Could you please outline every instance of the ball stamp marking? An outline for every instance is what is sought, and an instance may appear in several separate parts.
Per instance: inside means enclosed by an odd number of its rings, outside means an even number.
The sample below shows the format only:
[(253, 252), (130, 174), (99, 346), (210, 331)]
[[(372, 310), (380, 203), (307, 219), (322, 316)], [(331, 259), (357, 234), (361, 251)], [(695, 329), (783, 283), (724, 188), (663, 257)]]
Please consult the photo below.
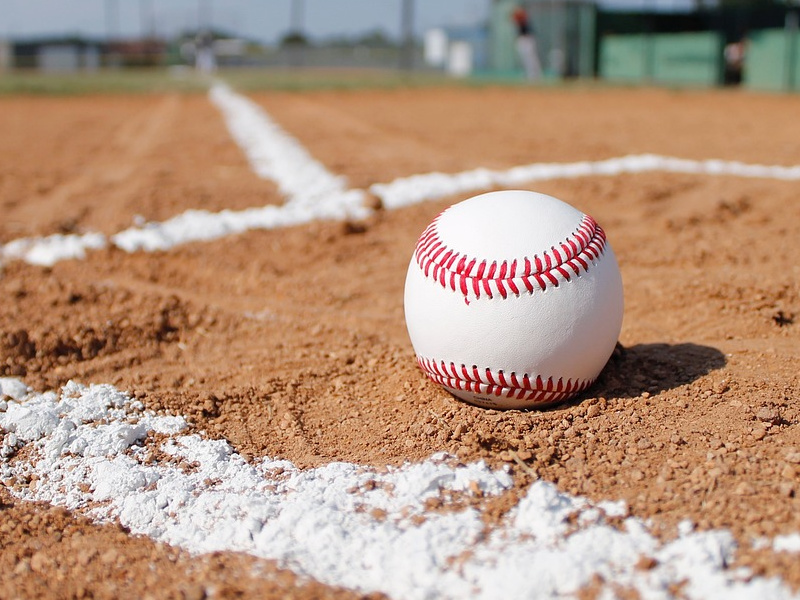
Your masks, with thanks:
[(419, 365), (427, 376), (461, 399), (482, 406), (497, 408), (522, 408), (539, 407), (560, 402), (586, 389), (594, 382), (613, 351), (621, 328), (623, 305), (622, 283), (617, 263), (604, 231), (593, 218), (553, 197), (526, 191), (505, 191), (482, 194), (452, 206), (437, 216), (421, 235), (409, 265), (405, 290), (406, 323)]

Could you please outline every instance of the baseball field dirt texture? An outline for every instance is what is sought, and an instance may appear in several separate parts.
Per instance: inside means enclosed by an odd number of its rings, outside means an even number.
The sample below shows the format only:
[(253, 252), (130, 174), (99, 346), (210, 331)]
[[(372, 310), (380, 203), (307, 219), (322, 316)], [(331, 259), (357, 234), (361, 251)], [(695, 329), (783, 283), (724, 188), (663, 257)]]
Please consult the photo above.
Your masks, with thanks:
[[(3, 96), (0, 109), (0, 598), (114, 598), (791, 598), (800, 596), (800, 165), (800, 97), (746, 92), (597, 87), (439, 86), (244, 92), (217, 80), (206, 93)], [(624, 282), (625, 312), (618, 346), (596, 383), (571, 401), (545, 410), (486, 410), (455, 399), (420, 371), (404, 325), (403, 283), (418, 236), (442, 209), (479, 193), (504, 189), (532, 190), (557, 197), (596, 219), (613, 247)]]

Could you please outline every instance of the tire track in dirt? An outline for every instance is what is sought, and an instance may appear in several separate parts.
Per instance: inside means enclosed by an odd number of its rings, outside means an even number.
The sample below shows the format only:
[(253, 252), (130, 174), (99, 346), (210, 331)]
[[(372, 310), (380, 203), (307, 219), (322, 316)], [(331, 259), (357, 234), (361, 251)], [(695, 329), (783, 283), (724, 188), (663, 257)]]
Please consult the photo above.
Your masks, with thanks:
[(115, 186), (128, 185), (128, 194), (136, 196), (142, 193), (145, 183), (133, 177), (141, 171), (148, 154), (159, 141), (169, 135), (168, 126), (182, 106), (181, 98), (177, 95), (170, 95), (160, 99), (153, 109), (141, 110), (117, 129), (106, 145), (94, 154), (92, 163), (75, 176), (59, 184), (27, 209), (21, 211), (17, 218), (34, 220), (36, 214), (46, 214), (57, 220), (59, 229), (65, 232), (71, 232), (91, 213), (99, 220), (105, 222), (113, 222), (118, 206), (107, 198), (98, 203), (99, 191), (110, 192)]

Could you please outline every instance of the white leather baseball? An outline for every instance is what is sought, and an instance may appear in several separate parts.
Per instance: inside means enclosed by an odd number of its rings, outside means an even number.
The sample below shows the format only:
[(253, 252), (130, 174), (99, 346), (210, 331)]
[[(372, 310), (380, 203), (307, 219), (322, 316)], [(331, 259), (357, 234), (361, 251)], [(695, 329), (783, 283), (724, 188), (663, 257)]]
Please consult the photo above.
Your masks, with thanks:
[(622, 282), (617, 262), (604, 233), (592, 218), (556, 198), (534, 192), (513, 190), (485, 193), (451, 206), (433, 220), (418, 241), (406, 278), (404, 303), (407, 328), (421, 368), (431, 378), (459, 398), (480, 406), (495, 408), (530, 408), (561, 402), (587, 388), (597, 378), (615, 348), (622, 322), (623, 308)]

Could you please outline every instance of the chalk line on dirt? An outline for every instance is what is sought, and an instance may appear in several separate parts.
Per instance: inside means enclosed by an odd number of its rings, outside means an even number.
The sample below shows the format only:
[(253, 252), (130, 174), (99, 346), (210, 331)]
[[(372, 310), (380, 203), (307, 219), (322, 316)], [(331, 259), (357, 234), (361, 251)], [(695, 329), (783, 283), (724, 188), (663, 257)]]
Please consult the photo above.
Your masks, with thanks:
[[(661, 544), (641, 519), (626, 517), (624, 502), (596, 503), (560, 492), (550, 482), (536, 481), (500, 524), (486, 536), (480, 513), (474, 508), (432, 513), (425, 510), (426, 501), (444, 492), (471, 495), (476, 485), (485, 496), (499, 495), (513, 486), (512, 478), (506, 470), (492, 470), (482, 462), (463, 465), (441, 453), (421, 463), (382, 470), (341, 462), (302, 471), (288, 461), (265, 458), (249, 464), (224, 441), (187, 433), (184, 417), (155, 415), (133, 398), (109, 385), (84, 386), (71, 381), (58, 392), (34, 393), (20, 380), (0, 377), (0, 479), (15, 496), (31, 501), (43, 501), (81, 511), (97, 521), (115, 520), (139, 534), (198, 553), (231, 550), (275, 560), (299, 574), (314, 577), (321, 582), (365, 592), (378, 591), (395, 598), (542, 598), (573, 594), (592, 582), (605, 581), (602, 597), (612, 597), (614, 589), (634, 588), (643, 598), (671, 598), (670, 587), (681, 584), (686, 597), (704, 599), (746, 597), (785, 599), (794, 597), (779, 579), (755, 577), (745, 569), (727, 569), (737, 549), (731, 533), (723, 530), (698, 532), (686, 521), (675, 540)], [(642, 556), (655, 559), (652, 570), (635, 568)], [(169, 458), (159, 461), (148, 457), (154, 449)], [(620, 525), (611, 525), (609, 516), (622, 520)]]
[(133, 227), (112, 236), (111, 243), (127, 252), (165, 250), (183, 243), (216, 239), (254, 229), (270, 229), (301, 224), (316, 220), (340, 220), (365, 218), (371, 211), (363, 204), (366, 196), (363, 190), (347, 188), (346, 178), (332, 173), (310, 155), (304, 147), (272, 120), (264, 110), (247, 98), (234, 92), (226, 85), (219, 83), (211, 87), (209, 96), (213, 104), (219, 109), (234, 140), (244, 152), (252, 169), (259, 177), (274, 181), (286, 199), (283, 205), (247, 209), (239, 211), (224, 210), (216, 213), (200, 210), (190, 210), (164, 222), (147, 224), (142, 227)]
[[(225, 210), (219, 212), (191, 209), (163, 222), (155, 222), (129, 228), (109, 237), (96, 233), (62, 235), (14, 240), (0, 247), (0, 262), (15, 259), (50, 267), (61, 260), (85, 258), (87, 251), (104, 248), (111, 244), (128, 252), (166, 250), (184, 243), (213, 240), (255, 229), (270, 229), (304, 224), (316, 220), (340, 220), (365, 218), (372, 212), (364, 203), (367, 191), (347, 188), (346, 179), (330, 172), (275, 122), (260, 106), (220, 82), (210, 89), (209, 98), (220, 111), (233, 138), (243, 151), (255, 173), (261, 177), (275, 181), (287, 201), (282, 205), (251, 208), (239, 211)], [(800, 166), (771, 166), (719, 160), (690, 160), (651, 154), (641, 154), (596, 161), (583, 161), (572, 163), (534, 163), (503, 170), (475, 169), (453, 174), (435, 172), (399, 178), (392, 182), (370, 186), (369, 192), (380, 198), (385, 208), (390, 210), (447, 196), (484, 190), (495, 186), (512, 187), (545, 180), (631, 173), (658, 172), (717, 175), (785, 180), (800, 180)]]
[(639, 154), (597, 161), (584, 161), (572, 163), (538, 163), (520, 166), (505, 170), (476, 169), (455, 174), (432, 173), (400, 178), (388, 184), (374, 184), (369, 190), (382, 199), (385, 208), (391, 209), (466, 192), (471, 192), (496, 186), (511, 187), (538, 181), (596, 176), (607, 176), (653, 172), (661, 172), (712, 175), (724, 175), (751, 178), (763, 178), (783, 180), (800, 180), (800, 166), (789, 167), (748, 164), (735, 161), (707, 160), (700, 161), (650, 154)]
[(62, 260), (77, 259), (85, 259), (87, 251), (101, 249), (107, 247), (107, 241), (105, 235), (98, 233), (87, 233), (82, 235), (74, 234), (57, 234), (45, 237), (25, 238), (14, 240), (0, 247), (0, 264), (6, 260), (17, 259), (36, 265), (51, 266)]

